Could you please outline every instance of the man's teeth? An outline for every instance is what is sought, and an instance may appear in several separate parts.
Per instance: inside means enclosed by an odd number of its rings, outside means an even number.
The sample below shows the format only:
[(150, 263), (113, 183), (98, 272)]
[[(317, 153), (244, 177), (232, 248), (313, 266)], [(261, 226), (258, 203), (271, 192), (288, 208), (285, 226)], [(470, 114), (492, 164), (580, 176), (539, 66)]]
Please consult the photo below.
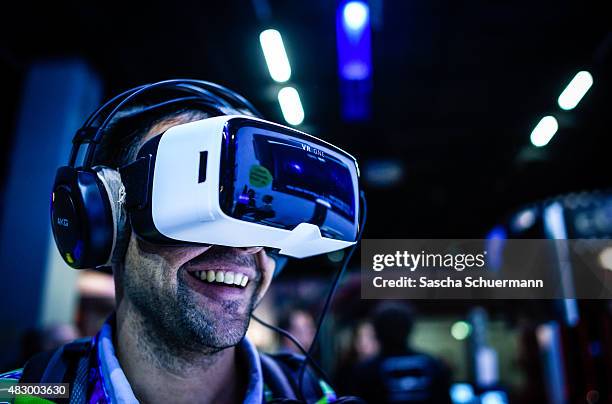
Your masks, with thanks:
[(229, 271), (222, 271), (206, 270), (204, 271), (196, 271), (195, 276), (203, 281), (206, 281), (210, 283), (222, 283), (230, 285), (234, 285), (242, 287), (246, 286), (249, 280), (248, 277), (240, 273), (236, 273)]

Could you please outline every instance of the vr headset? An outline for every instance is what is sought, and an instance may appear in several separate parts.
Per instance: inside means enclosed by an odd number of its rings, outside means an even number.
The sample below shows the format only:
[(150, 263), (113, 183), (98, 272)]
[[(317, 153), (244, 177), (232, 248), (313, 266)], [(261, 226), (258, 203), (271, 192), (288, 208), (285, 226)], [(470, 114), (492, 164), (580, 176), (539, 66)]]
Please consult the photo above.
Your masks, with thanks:
[[(153, 137), (142, 145), (135, 160), (118, 170), (125, 189), (125, 204), (134, 232), (140, 237), (155, 244), (210, 244), (234, 247), (262, 246), (277, 250), (279, 254), (299, 258), (340, 250), (356, 243), (359, 231), (359, 172), (356, 160), (348, 153), (328, 143), (300, 131), (250, 116), (234, 114), (217, 116), (175, 126)], [(220, 102), (226, 101), (233, 111), (256, 111), (243, 98), (227, 89), (210, 83), (192, 80), (171, 80), (135, 88), (114, 98), (91, 116), (100, 115), (104, 109), (113, 108), (98, 129), (90, 127), (98, 117), (90, 118), (76, 136), (69, 165), (58, 169), (51, 204), (51, 218), (55, 241), (64, 260), (74, 268), (88, 268), (108, 265), (116, 240), (116, 213), (109, 197), (109, 186), (99, 174), (99, 167), (93, 167), (95, 147), (99, 144), (110, 121), (128, 102), (144, 92), (160, 87), (187, 92), (204, 101), (216, 116), (229, 109)], [(79, 146), (88, 143), (84, 165), (75, 168)], [(164, 106), (173, 100), (164, 100)]]

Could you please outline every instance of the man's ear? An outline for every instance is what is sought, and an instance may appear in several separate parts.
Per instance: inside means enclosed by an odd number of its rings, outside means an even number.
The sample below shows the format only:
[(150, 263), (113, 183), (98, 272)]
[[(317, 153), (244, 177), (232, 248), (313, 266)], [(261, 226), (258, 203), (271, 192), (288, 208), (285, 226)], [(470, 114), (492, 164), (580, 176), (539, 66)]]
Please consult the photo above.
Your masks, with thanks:
[(100, 181), (105, 188), (108, 196), (112, 212), (115, 234), (115, 241), (113, 245), (113, 249), (111, 255), (111, 264), (122, 262), (125, 256), (130, 238), (131, 232), (127, 211), (125, 205), (125, 188), (122, 182), (120, 174), (117, 170), (103, 166), (96, 166), (92, 168), (97, 174)]

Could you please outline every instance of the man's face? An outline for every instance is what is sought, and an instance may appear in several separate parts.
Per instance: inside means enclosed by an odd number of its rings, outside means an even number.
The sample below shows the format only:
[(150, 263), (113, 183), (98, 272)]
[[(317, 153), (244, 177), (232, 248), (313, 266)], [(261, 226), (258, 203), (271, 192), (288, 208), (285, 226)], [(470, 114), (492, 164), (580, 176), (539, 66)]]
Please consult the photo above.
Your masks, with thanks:
[[(121, 278), (122, 294), (142, 315), (143, 319), (166, 341), (171, 341), (173, 346), (196, 351), (203, 349), (217, 350), (237, 344), (245, 334), (252, 311), (269, 286), (274, 269), (274, 262), (260, 247), (234, 248), (219, 246), (166, 246), (151, 244), (132, 233), (128, 246)], [(173, 121), (162, 123), (151, 130), (150, 134), (158, 134), (178, 123)]]

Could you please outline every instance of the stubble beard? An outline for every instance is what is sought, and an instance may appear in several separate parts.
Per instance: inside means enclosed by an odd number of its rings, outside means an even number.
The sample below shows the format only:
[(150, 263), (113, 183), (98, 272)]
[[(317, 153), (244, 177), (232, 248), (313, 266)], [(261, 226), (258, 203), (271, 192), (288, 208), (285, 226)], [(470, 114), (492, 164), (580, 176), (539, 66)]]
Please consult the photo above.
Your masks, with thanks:
[(124, 276), (124, 290), (138, 319), (136, 323), (139, 344), (149, 346), (159, 363), (170, 370), (185, 366), (186, 362), (192, 362), (196, 358), (206, 361), (206, 355), (212, 361), (216, 353), (236, 345), (244, 338), (260, 285), (259, 279), (255, 280), (257, 285), (245, 309), (242, 302), (229, 300), (217, 303), (217, 313), (197, 302), (197, 293), (188, 286), (185, 277), (190, 276), (182, 267), (176, 273), (176, 289), (169, 287), (171, 271), (166, 261), (157, 255), (151, 254), (140, 258), (126, 269)]

